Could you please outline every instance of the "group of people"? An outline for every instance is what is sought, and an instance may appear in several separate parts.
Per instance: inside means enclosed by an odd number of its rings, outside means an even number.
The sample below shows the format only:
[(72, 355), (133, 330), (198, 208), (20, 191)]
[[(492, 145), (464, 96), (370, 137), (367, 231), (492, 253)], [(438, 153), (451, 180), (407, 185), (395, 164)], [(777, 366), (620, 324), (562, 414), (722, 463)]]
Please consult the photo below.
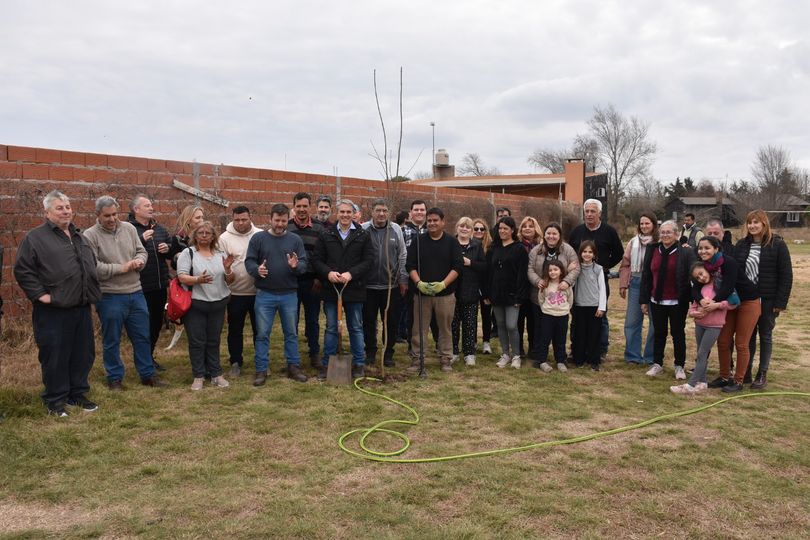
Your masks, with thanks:
[[(697, 363), (691, 379), (672, 391), (693, 393), (706, 387), (706, 360), (715, 340), (720, 346), (720, 377), (707, 385), (734, 392), (745, 381), (757, 328), (762, 344), (755, 388), (765, 387), (775, 317), (786, 307), (791, 283), (790, 259), (784, 242), (770, 231), (766, 213), (752, 213), (747, 220), (748, 235), (733, 248), (722, 233), (722, 223), (710, 220), (705, 229), (679, 231), (674, 221), (658, 225), (654, 214), (644, 213), (638, 221), (638, 232), (624, 249), (616, 229), (601, 220), (601, 202), (591, 199), (583, 205), (584, 222), (573, 229), (565, 242), (560, 224), (552, 222), (542, 227), (534, 217), (524, 217), (518, 225), (508, 208), (497, 209), (498, 220), (491, 230), (483, 218), (457, 218), (454, 235), (445, 231), (446, 219), (443, 210), (416, 199), (396, 224), (384, 199), (372, 202), (370, 220), (362, 223), (360, 207), (348, 200), (333, 201), (326, 195), (295, 194), (291, 207), (278, 203), (271, 208), (267, 230), (255, 225), (249, 208), (238, 205), (222, 235), (196, 204), (182, 209), (173, 234), (155, 220), (153, 202), (144, 194), (130, 200), (128, 220), (121, 220), (119, 204), (110, 195), (96, 199), (97, 223), (82, 233), (75, 227), (69, 197), (55, 190), (44, 197), (45, 224), (29, 232), (19, 247), (13, 274), (33, 304), (33, 322), (45, 390), (41, 396), (51, 414), (67, 417), (66, 405), (92, 411), (98, 406), (87, 398), (89, 372), (95, 357), (91, 306), (95, 305), (102, 329), (103, 361), (109, 389), (122, 391), (125, 371), (120, 352), (123, 329), (131, 342), (135, 366), (143, 386), (165, 386), (153, 354), (164, 320), (168, 283), (173, 276), (191, 291), (191, 307), (183, 318), (193, 379), (191, 390), (229, 386), (220, 359), (220, 337), (227, 318), (228, 377), (240, 377), (244, 363), (244, 325), (250, 320), (254, 347), (254, 387), (266, 384), (270, 363), (270, 335), (277, 312), (281, 325), (286, 376), (301, 383), (308, 380), (299, 352), (298, 329), (302, 306), (310, 367), (324, 380), (330, 357), (338, 353), (338, 319), (345, 318), (354, 377), (364, 377), (366, 365), (380, 360), (386, 368), (394, 367), (395, 344), (408, 343), (409, 373), (422, 372), (431, 329), (441, 370), (447, 372), (461, 355), (466, 365), (476, 365), (479, 311), (483, 322), (483, 353), (492, 353), (491, 336), (495, 327), (502, 349), (496, 366), (520, 368), (524, 356), (543, 372), (587, 365), (598, 372), (608, 350), (609, 269), (620, 263), (620, 295), (627, 300), (625, 361), (651, 365), (648, 376), (661, 374), (668, 328), (673, 338), (676, 379), (685, 379), (685, 319), (693, 316), (699, 329)], [(641, 351), (643, 319), (651, 320), (645, 347)], [(737, 350), (736, 373), (730, 375), (732, 340)], [(326, 320), (321, 348), (320, 311)], [(524, 327), (528, 335), (528, 348), (524, 347)]]

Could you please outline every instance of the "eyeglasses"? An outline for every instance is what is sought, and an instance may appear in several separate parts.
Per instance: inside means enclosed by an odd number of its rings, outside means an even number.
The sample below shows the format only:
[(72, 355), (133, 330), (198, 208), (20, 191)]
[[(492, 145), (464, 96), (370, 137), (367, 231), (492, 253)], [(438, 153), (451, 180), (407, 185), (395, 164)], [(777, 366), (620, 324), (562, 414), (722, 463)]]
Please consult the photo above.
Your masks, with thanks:
[(483, 227), (473, 227), (473, 231), (478, 232), (484, 232), (486, 229)]
[(206, 231), (201, 231), (196, 233), (196, 236), (201, 236), (199, 237), (206, 236), (212, 236), (213, 234), (212, 232)]

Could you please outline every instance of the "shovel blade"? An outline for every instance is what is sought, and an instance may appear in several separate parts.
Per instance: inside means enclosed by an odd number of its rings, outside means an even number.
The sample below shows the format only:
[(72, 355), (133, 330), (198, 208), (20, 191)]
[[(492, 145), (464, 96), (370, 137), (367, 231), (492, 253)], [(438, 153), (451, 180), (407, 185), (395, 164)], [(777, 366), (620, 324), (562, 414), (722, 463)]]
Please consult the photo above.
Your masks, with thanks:
[(326, 382), (335, 385), (350, 385), (352, 381), (351, 368), (351, 363), (352, 359), (350, 355), (337, 354), (339, 355), (330, 355), (329, 357)]

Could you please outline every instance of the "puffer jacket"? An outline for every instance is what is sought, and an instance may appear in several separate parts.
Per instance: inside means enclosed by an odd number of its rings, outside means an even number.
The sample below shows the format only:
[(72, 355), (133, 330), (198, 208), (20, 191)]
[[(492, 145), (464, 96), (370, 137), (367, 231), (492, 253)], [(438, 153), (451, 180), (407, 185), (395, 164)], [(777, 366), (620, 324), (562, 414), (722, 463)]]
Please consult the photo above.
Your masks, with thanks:
[(793, 275), (791, 258), (787, 245), (779, 235), (774, 235), (771, 243), (762, 246), (759, 263), (759, 279), (758, 284), (752, 283), (748, 278), (745, 271), (745, 267), (752, 241), (750, 237), (746, 237), (738, 241), (734, 249), (734, 257), (739, 265), (737, 276), (737, 282), (738, 292), (742, 300), (749, 300), (755, 298), (760, 298), (773, 301), (776, 308), (786, 309), (792, 288)]
[[(161, 243), (165, 243), (171, 247), (172, 241), (171, 236), (165, 228), (152, 220), (145, 226), (136, 220), (134, 215), (130, 213), (127, 221), (135, 227), (139, 238), (147, 253), (147, 261), (140, 273), (141, 286), (144, 292), (152, 292), (167, 288), (170, 280), (169, 272), (166, 262), (171, 259), (170, 252), (164, 253), (158, 253), (157, 246)], [(144, 240), (143, 235), (148, 230), (155, 230), (150, 240)]]

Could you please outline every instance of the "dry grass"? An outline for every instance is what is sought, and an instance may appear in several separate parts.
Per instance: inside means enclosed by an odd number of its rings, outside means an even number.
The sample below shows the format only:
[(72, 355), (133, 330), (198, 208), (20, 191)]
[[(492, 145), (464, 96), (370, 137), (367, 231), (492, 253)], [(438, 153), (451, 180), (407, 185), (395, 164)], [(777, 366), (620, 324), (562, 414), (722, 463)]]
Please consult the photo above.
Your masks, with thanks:
[[(35, 350), (20, 329), (6, 329), (0, 377), (0, 408), (9, 416), (0, 426), (0, 537), (27, 538), (120, 537), (177, 537), (426, 538), (627, 537), (800, 538), (810, 530), (810, 454), (810, 400), (775, 398), (737, 401), (702, 414), (580, 444), (495, 457), (425, 465), (386, 465), (356, 460), (337, 450), (338, 434), (388, 418), (409, 418), (406, 412), (346, 388), (294, 383), (277, 375), (278, 361), (267, 387), (255, 390), (245, 376), (225, 390), (188, 391), (191, 378), (182, 340), (177, 350), (161, 356), (171, 388), (156, 391), (138, 386), (128, 363), (128, 391), (115, 395), (103, 388), (103, 369), (98, 360), (91, 377), (99, 412), (73, 415), (66, 422), (44, 417), (37, 395), (40, 382)], [(407, 380), (383, 386), (381, 390), (416, 407), (422, 418), (421, 425), (406, 430), (413, 444), (406, 457), (434, 456), (512, 446), (599, 431), (715, 400), (716, 394), (685, 401), (668, 393), (669, 379), (647, 380), (642, 371), (612, 359), (598, 375), (583, 370), (545, 375), (531, 369), (499, 370), (482, 356), (478, 366), (443, 376), (432, 362), (428, 381)], [(810, 253), (792, 247), (796, 276), (791, 308), (778, 320), (771, 389), (809, 390), (810, 360), (807, 355), (809, 314), (801, 308), (810, 302)], [(619, 358), (622, 319), (620, 298), (611, 297), (612, 358)], [(398, 445), (388, 439), (374, 439), (382, 449)]]

